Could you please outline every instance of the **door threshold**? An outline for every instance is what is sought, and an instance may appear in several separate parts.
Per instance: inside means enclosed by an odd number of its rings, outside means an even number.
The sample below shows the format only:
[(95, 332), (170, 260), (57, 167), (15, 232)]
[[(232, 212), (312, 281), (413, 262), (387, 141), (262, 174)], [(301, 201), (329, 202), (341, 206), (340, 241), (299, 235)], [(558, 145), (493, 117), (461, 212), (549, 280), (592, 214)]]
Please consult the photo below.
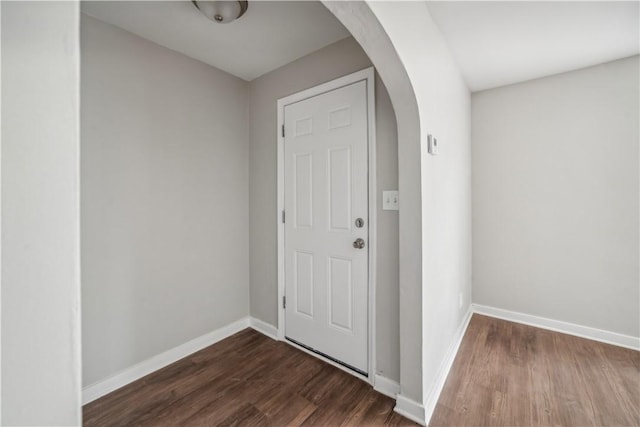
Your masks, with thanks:
[(352, 366), (335, 358), (334, 358), (327, 354), (317, 350), (311, 347), (301, 343), (291, 338), (285, 336), (286, 340), (313, 353), (329, 360), (362, 376), (368, 379), (369, 378), (368, 373)]

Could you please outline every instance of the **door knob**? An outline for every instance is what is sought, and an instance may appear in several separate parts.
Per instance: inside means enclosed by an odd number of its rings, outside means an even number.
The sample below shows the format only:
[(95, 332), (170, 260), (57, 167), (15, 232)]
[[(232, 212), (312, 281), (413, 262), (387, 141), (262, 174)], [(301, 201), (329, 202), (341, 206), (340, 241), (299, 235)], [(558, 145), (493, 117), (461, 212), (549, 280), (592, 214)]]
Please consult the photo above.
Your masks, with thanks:
[(357, 238), (353, 243), (353, 247), (357, 249), (361, 249), (365, 247), (365, 241), (361, 238)]

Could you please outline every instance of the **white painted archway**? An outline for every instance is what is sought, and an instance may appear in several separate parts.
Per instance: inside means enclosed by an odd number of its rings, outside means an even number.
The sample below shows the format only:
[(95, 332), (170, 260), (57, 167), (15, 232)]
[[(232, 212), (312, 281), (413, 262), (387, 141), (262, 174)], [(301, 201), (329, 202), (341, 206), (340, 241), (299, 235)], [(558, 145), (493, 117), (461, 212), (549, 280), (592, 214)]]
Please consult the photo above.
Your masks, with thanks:
[[(426, 2), (399, 1), (395, 2), (362, 1), (358, 2), (325, 2), (325, 4), (352, 34), (369, 56), (387, 88), (395, 110), (398, 128), (399, 181), (400, 199), (400, 280), (399, 284), (400, 322), (400, 394), (397, 400), (396, 410), (423, 424), (429, 421), (470, 316), (471, 288), (471, 187), (470, 164), (470, 94), (444, 38), (431, 17)], [(439, 154), (433, 157), (420, 148), (428, 133), (439, 139)]]
[(324, 5), (340, 20), (362, 47), (373, 63), (388, 91), (395, 111), (398, 129), (399, 190), (401, 197), (401, 208), (399, 214), (399, 246), (400, 362), (400, 375), (401, 395), (416, 402), (422, 402), (422, 367), (421, 288), (422, 279), (421, 262), (421, 220), (420, 127), (418, 107), (410, 80), (393, 44), (377, 18), (366, 2), (324, 2)]

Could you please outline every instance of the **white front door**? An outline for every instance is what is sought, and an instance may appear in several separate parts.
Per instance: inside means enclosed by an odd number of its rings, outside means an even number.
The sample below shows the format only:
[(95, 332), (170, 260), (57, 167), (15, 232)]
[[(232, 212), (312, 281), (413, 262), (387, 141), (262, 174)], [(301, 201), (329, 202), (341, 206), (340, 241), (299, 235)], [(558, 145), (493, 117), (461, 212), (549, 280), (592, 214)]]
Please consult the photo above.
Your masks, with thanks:
[(367, 84), (364, 80), (284, 106), (284, 167), (285, 239), (285, 337), (295, 342), (366, 374), (368, 370), (368, 142)]

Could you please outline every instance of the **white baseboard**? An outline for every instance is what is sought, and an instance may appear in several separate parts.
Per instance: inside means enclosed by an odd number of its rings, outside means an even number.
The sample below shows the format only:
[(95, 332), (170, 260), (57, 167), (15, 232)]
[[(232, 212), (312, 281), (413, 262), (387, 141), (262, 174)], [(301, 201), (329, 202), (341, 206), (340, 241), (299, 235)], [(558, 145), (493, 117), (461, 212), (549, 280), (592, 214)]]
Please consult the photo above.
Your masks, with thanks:
[(209, 346), (250, 326), (250, 319), (246, 317), (180, 345), (137, 364), (99, 382), (83, 388), (82, 395), (82, 401), (84, 405), (124, 386), (149, 374), (183, 358), (193, 353)]
[(395, 412), (417, 423), (424, 426), (426, 425), (425, 418), (425, 413), (424, 408), (422, 405), (415, 401), (398, 394), (396, 398), (396, 404), (394, 408)]
[(424, 408), (426, 422), (430, 420), (445, 384), (447, 378), (452, 366), (472, 316), (473, 312), (472, 304), (470, 305), (464, 318), (455, 333), (453, 341), (448, 350), (436, 376), (436, 379), (432, 386), (430, 391), (426, 396)]
[(399, 383), (383, 376), (375, 373), (374, 380), (374, 390), (394, 399), (396, 398), (400, 391), (400, 387)]
[(585, 326), (570, 323), (536, 316), (473, 303), (473, 311), (479, 314), (545, 329), (589, 339), (609, 344), (636, 350), (640, 350), (640, 338), (616, 333)]
[(254, 317), (250, 317), (250, 322), (249, 326), (255, 330), (275, 340), (278, 340), (278, 331), (276, 327)]

